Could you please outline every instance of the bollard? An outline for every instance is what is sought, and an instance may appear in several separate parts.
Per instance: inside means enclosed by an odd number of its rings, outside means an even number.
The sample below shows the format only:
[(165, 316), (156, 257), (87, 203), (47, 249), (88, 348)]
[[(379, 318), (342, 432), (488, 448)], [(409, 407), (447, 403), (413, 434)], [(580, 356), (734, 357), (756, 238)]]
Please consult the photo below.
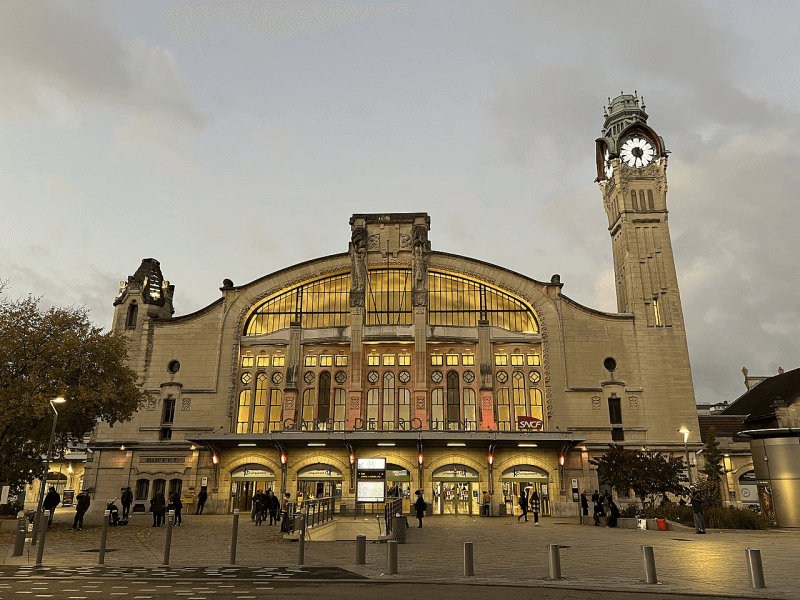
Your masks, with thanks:
[(658, 584), (654, 554), (654, 548), (651, 546), (642, 546), (645, 575), (645, 583), (652, 584)]
[(474, 576), (474, 563), (473, 542), (464, 542), (464, 565), (463, 569), (464, 573), (464, 576)]
[(752, 548), (746, 548), (746, 559), (751, 587), (756, 588), (766, 588), (760, 552), (760, 549)]
[(231, 545), (230, 560), (230, 564), (234, 565), (236, 561), (236, 557), (238, 537), (238, 525), (240, 513), (240, 509), (236, 508), (233, 512), (232, 539)]
[(170, 553), (172, 533), (174, 522), (175, 510), (170, 510), (168, 514), (167, 529), (166, 535), (164, 556), (163, 565), (169, 565)]
[(356, 561), (355, 561), (357, 565), (364, 565), (366, 561), (366, 541), (367, 539), (365, 535), (357, 535), (356, 538)]
[(105, 510), (104, 512), (103, 523), (99, 553), (98, 564), (104, 564), (105, 553), (106, 549), (108, 530), (110, 518), (110, 510)]
[(305, 515), (301, 514), (299, 518), (300, 518), (300, 524), (299, 547), (298, 565), (304, 565), (305, 547)]
[(41, 529), (40, 534), (41, 536), (39, 540), (37, 552), (37, 557), (35, 565), (37, 567), (42, 567), (43, 555), (44, 549), (46, 536), (48, 528), (48, 519), (46, 515), (43, 515), (43, 517), (40, 521), (40, 525)]
[(561, 577), (560, 549), (558, 544), (549, 544), (549, 576), (551, 580), (560, 580)]
[(387, 574), (398, 574), (398, 569), (397, 542), (393, 540), (389, 540), (387, 543), (388, 552), (387, 569)]
[(27, 532), (27, 518), (23, 516), (19, 518), (14, 548), (12, 556), (22, 556), (24, 551), (24, 545)]

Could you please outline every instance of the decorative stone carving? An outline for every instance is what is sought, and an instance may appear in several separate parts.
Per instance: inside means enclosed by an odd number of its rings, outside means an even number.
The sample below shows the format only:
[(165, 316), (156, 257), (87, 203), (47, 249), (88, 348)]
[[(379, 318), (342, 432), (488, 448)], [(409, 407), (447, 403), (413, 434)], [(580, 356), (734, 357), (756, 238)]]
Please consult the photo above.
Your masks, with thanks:
[(425, 410), (426, 406), (426, 400), (424, 395), (420, 395), (416, 396), (416, 409), (419, 410)]
[(183, 397), (182, 396), (181, 410), (184, 411), (189, 411), (191, 406), (191, 398)]
[(371, 251), (376, 251), (380, 250), (380, 234), (374, 234), (368, 237), (367, 249)]
[(298, 365), (292, 365), (287, 367), (286, 374), (286, 381), (285, 388), (293, 389), (297, 387), (297, 382), (299, 371)]
[(594, 396), (591, 398), (592, 408), (594, 410), (600, 410), (601, 406), (601, 398), (598, 396)]
[(295, 407), (295, 400), (294, 396), (287, 395), (285, 401), (285, 410), (290, 412), (294, 411)]
[(399, 243), (401, 249), (407, 249), (411, 248), (412, 243), (411, 238), (408, 234), (401, 233)]
[(412, 230), (413, 255), (412, 264), (412, 302), (413, 306), (427, 306), (428, 300), (428, 259), (429, 245), (426, 227), (417, 225)]
[(540, 329), (540, 333), (542, 341), (542, 359), (544, 370), (545, 395), (546, 413), (548, 418), (552, 418), (554, 414), (553, 397), (553, 391), (551, 381), (551, 369), (549, 349), (549, 337), (545, 320), (543, 314), (543, 309), (535, 304), (531, 303), (536, 311)]
[(156, 409), (157, 405), (157, 398), (154, 396), (152, 396), (148, 399), (147, 404), (147, 410), (152, 411)]
[(360, 406), (360, 400), (358, 396), (351, 396), (350, 401), (350, 409), (353, 410), (359, 410)]
[(350, 306), (364, 306), (364, 298), (368, 274), (366, 261), (367, 247), (367, 229), (360, 227), (353, 230), (350, 250), (351, 258), (351, 281)]
[(636, 396), (629, 396), (629, 409), (634, 410), (638, 410), (639, 408), (639, 398)]

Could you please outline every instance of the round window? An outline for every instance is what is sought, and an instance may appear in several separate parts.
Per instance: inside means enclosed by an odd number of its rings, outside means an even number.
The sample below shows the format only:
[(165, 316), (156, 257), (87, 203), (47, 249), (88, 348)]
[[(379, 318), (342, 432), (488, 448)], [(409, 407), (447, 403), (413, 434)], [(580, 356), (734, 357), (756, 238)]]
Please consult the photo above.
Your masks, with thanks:
[(463, 379), (465, 383), (470, 384), (474, 382), (475, 378), (475, 373), (472, 371), (465, 371), (463, 374)]
[(271, 379), (273, 383), (273, 384), (278, 385), (283, 382), (283, 374), (280, 372), (274, 372), (272, 375)]
[(379, 373), (376, 371), (370, 371), (367, 376), (369, 383), (374, 384), (378, 382), (379, 378)]
[(345, 371), (338, 371), (335, 376), (335, 381), (340, 384), (344, 384), (345, 383), (347, 379), (347, 375)]
[(403, 370), (399, 372), (398, 377), (399, 381), (403, 384), (408, 384), (411, 378), (410, 372), (406, 370)]
[(179, 361), (177, 360), (173, 360), (171, 361), (170, 361), (167, 368), (169, 373), (175, 374), (180, 370), (181, 366)]
[(533, 370), (529, 373), (529, 380), (534, 384), (538, 383), (541, 379), (541, 375), (540, 375), (539, 371)]
[(431, 375), (431, 379), (434, 383), (438, 384), (442, 382), (443, 378), (443, 376), (442, 372), (437, 370), (438, 371), (433, 371)]
[(503, 384), (507, 382), (508, 380), (508, 373), (505, 371), (498, 371), (496, 375), (496, 379), (499, 383)]

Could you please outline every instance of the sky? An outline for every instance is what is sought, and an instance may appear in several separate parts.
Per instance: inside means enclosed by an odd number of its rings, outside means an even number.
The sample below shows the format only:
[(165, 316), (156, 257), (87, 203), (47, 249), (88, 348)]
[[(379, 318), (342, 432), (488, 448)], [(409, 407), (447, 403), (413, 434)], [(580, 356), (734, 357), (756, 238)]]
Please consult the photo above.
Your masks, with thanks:
[(84, 305), (99, 326), (110, 327), (117, 287), (149, 256), (160, 260), (164, 277), (174, 284), (176, 316), (192, 312), (217, 300), (224, 277), (241, 285), (279, 269), (317, 257), (347, 251), (351, 213), (427, 211), (433, 249), (482, 259), (545, 281), (559, 272), (566, 296), (598, 310), (616, 311), (611, 245), (595, 169), (595, 147), (608, 97), (635, 91), (645, 99), (650, 123), (670, 149), (667, 204), (697, 399), (701, 404), (733, 400), (745, 391), (741, 367), (765, 376), (800, 366), (800, 328), (797, 197), (800, 186), (800, 145), (792, 143), (800, 125), (799, 2), (649, 1), (406, 2), (402, 3), (70, 1), (37, 2), (6, 0), (0, 6), (0, 280), (7, 280), (6, 297), (42, 296), (44, 305)]

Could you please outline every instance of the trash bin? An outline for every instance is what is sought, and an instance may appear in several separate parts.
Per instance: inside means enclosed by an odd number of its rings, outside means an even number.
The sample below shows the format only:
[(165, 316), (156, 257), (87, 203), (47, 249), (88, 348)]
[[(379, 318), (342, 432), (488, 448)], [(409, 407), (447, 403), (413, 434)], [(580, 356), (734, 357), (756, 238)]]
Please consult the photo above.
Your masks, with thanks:
[(660, 531), (667, 531), (668, 529), (667, 524), (667, 520), (663, 518), (658, 518), (656, 519), (657, 525), (657, 530)]
[(407, 520), (405, 516), (397, 514), (393, 517), (392, 528), (395, 541), (399, 544), (406, 544), (406, 534)]

